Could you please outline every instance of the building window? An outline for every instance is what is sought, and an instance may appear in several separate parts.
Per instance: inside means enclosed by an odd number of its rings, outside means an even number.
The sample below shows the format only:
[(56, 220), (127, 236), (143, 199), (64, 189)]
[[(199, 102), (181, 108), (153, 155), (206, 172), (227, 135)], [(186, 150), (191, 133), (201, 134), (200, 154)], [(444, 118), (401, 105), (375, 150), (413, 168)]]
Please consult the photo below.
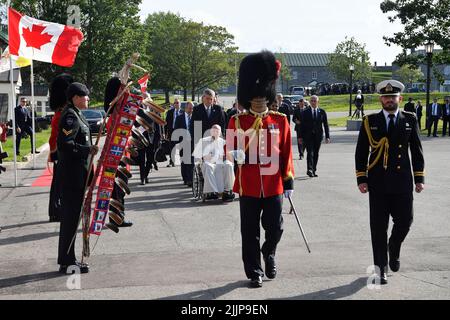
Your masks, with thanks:
[(317, 80), (317, 71), (313, 71), (312, 74), (312, 80)]
[(297, 80), (298, 78), (298, 72), (297, 71), (293, 71), (292, 74), (292, 78), (293, 80)]

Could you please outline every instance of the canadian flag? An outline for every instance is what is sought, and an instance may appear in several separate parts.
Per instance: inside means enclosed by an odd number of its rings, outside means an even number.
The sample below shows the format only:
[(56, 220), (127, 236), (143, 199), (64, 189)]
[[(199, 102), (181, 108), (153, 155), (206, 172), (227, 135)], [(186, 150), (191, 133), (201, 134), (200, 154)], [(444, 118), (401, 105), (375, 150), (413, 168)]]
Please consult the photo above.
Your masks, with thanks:
[(138, 80), (138, 84), (139, 83), (141, 88), (141, 92), (144, 93), (146, 92), (149, 79), (149, 75), (147, 72), (142, 78)]
[(28, 16), (23, 15), (10, 7), (8, 11), (9, 17), (9, 22), (8, 29), (10, 54), (34, 60), (52, 63), (60, 66), (69, 67), (73, 66), (79, 46), (83, 39), (83, 33), (78, 29), (65, 25), (38, 20)]

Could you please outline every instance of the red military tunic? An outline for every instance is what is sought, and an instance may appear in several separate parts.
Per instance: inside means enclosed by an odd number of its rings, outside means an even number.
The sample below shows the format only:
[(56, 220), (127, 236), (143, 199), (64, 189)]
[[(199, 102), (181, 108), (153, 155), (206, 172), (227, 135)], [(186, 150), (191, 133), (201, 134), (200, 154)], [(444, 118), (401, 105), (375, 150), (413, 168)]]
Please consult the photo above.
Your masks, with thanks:
[[(239, 165), (233, 191), (243, 196), (260, 197), (265, 198), (282, 194), (285, 190), (289, 190), (293, 189), (294, 170), (292, 158), (292, 151), (291, 130), (286, 115), (272, 111), (268, 111), (259, 115), (251, 111), (246, 111), (236, 115), (229, 121), (227, 133), (227, 143), (226, 148), (228, 152), (233, 150), (244, 149), (244, 141), (243, 137), (245, 136), (245, 149), (246, 159), (244, 165)], [(236, 129), (242, 129), (241, 134), (236, 136)], [(239, 146), (238, 139), (240, 139), (241, 144)]]
[(59, 130), (59, 122), (61, 115), (62, 112), (59, 110), (60, 111), (56, 111), (52, 119), (51, 124), (51, 134), (49, 140), (50, 149), (50, 153), (53, 153), (57, 151), (57, 138)]

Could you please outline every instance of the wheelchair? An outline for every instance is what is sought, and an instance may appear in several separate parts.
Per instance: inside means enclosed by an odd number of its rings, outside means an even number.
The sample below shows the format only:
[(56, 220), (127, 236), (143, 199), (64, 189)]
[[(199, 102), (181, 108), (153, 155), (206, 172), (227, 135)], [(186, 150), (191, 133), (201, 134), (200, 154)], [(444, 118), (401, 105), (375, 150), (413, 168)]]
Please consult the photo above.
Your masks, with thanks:
[(203, 175), (201, 167), (201, 163), (194, 164), (193, 173), (192, 192), (194, 200), (197, 201), (202, 200), (204, 203), (206, 200), (206, 195), (203, 193), (204, 181)]

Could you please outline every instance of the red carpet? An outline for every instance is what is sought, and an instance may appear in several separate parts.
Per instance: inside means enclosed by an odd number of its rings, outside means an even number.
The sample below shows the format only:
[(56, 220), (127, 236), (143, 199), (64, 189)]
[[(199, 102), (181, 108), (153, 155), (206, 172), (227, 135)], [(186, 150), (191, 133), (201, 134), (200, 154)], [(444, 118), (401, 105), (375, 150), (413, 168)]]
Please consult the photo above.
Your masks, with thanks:
[[(46, 169), (44, 169), (39, 177), (32, 183), (32, 187), (51, 187), (52, 177), (53, 179), (52, 172), (50, 172), (47, 167)], [(99, 185), (100, 177), (97, 180), (97, 186)], [(53, 168), (51, 168), (51, 171), (53, 171)]]
[(41, 175), (32, 183), (32, 187), (47, 187), (51, 186), (51, 182), (53, 177), (51, 171), (50, 173), (47, 167), (45, 170), (43, 170)]

